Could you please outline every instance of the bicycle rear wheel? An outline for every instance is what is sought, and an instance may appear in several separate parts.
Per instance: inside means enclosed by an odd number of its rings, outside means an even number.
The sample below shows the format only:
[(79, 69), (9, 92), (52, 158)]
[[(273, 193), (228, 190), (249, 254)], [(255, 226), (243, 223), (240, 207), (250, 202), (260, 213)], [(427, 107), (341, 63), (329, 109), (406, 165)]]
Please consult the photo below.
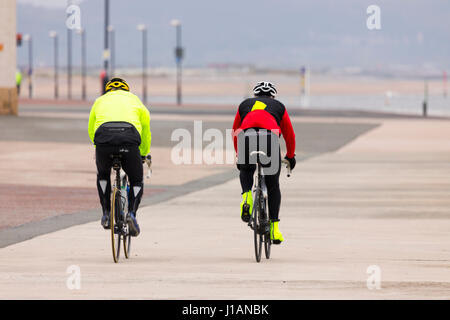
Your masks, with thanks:
[(262, 244), (263, 240), (261, 232), (260, 210), (260, 203), (259, 199), (261, 195), (260, 192), (257, 192), (256, 198), (254, 202), (255, 204), (253, 211), (252, 217), (253, 221), (254, 239), (255, 257), (258, 264), (261, 260), (262, 250)]
[(120, 209), (120, 194), (118, 190), (113, 190), (112, 198), (111, 203), (110, 224), (111, 228), (111, 239), (113, 259), (116, 264), (119, 260), (120, 254), (121, 232), (118, 219), (120, 214), (121, 214)]

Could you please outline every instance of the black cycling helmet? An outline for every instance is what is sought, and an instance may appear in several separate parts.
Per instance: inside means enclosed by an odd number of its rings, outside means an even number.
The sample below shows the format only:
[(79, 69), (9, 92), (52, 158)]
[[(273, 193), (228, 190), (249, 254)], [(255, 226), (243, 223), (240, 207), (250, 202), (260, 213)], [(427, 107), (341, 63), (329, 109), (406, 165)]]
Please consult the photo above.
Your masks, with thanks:
[(266, 81), (262, 81), (257, 83), (253, 90), (254, 95), (257, 96), (269, 96), (273, 98), (277, 95), (277, 91), (273, 83)]
[(107, 83), (105, 87), (105, 93), (115, 90), (122, 90), (129, 91), (129, 86), (126, 81), (120, 78), (114, 78), (107, 82)]

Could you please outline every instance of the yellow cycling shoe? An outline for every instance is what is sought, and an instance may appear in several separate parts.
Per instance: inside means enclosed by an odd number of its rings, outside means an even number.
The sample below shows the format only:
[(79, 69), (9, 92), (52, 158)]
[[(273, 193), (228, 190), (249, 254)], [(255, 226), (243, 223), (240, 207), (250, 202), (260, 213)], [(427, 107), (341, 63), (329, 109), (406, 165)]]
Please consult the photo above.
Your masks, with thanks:
[(253, 204), (252, 194), (251, 189), (250, 191), (243, 193), (242, 196), (243, 199), (240, 206), (241, 210), (241, 217), (242, 221), (247, 222), (251, 221), (250, 220)]
[(270, 236), (273, 243), (274, 244), (279, 244), (284, 241), (284, 239), (281, 232), (280, 232), (278, 224), (280, 222), (275, 220), (270, 222)]

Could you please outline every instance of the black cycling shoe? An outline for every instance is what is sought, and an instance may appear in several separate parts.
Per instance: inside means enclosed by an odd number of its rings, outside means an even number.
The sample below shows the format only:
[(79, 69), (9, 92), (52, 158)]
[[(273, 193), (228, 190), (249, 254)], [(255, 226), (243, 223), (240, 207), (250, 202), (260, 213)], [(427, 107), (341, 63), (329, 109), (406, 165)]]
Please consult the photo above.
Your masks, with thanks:
[(132, 212), (127, 215), (127, 221), (129, 228), (129, 232), (132, 237), (137, 237), (140, 233), (140, 228), (138, 223), (137, 222), (136, 218), (135, 213)]
[(104, 213), (101, 219), (101, 224), (105, 230), (109, 230), (110, 228), (110, 214), (108, 213)]
[(250, 211), (250, 205), (248, 204), (244, 204), (242, 208), (243, 212), (242, 211), (241, 217), (242, 221), (248, 223), (250, 221), (251, 215), (249, 211)]

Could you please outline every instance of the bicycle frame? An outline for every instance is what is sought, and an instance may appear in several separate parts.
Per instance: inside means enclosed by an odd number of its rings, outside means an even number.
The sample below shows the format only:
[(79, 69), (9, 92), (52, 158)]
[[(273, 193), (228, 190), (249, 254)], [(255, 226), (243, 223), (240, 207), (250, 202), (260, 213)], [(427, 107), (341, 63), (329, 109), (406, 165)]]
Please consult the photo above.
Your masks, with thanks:
[[(261, 252), (263, 244), (264, 243), (266, 258), (269, 259), (271, 242), (269, 234), (270, 232), (270, 226), (268, 209), (267, 204), (268, 193), (264, 177), (264, 170), (258, 159), (256, 166), (256, 170), (254, 186), (252, 192), (254, 201), (253, 202), (253, 207), (250, 220), (248, 225), (253, 230), (254, 234), (255, 253), (256, 261), (260, 263), (261, 257)], [(265, 155), (265, 153), (261, 151), (254, 151), (250, 155), (261, 154)]]
[[(112, 188), (112, 192), (118, 192), (118, 193), (122, 198), (121, 189), (121, 182), (122, 180), (120, 172), (121, 170), (120, 158), (116, 157), (114, 157), (113, 160), (113, 170), (117, 171), (116, 172), (116, 177)], [(121, 214), (123, 214), (123, 208), (120, 208)]]
[[(123, 242), (124, 253), (127, 260), (130, 256), (130, 252), (131, 236), (129, 232), (129, 219), (128, 214), (125, 210), (126, 207), (130, 208), (130, 200), (128, 190), (122, 191), (122, 186), (128, 186), (126, 173), (121, 174), (121, 154), (115, 154), (111, 155), (112, 161), (112, 167), (115, 172), (115, 179), (111, 189), (112, 189), (111, 209), (111, 239), (114, 263), (117, 263), (120, 255), (120, 243)], [(148, 172), (147, 177), (149, 177), (151, 173), (151, 159), (148, 155), (145, 160), (148, 167)]]
[[(266, 153), (262, 151), (252, 151), (249, 156), (257, 156), (256, 167), (256, 171), (254, 185), (252, 192), (253, 198), (253, 207), (248, 225), (253, 231), (254, 233), (255, 257), (257, 262), (261, 262), (261, 255), (263, 243), (266, 257), (268, 259), (270, 258), (271, 246), (272, 242), (270, 234), (270, 220), (268, 208), (268, 192), (265, 180), (264, 169), (259, 160), (259, 155), (266, 156)], [(286, 164), (287, 172), (289, 177), (291, 172), (289, 162), (283, 159), (283, 164)]]

